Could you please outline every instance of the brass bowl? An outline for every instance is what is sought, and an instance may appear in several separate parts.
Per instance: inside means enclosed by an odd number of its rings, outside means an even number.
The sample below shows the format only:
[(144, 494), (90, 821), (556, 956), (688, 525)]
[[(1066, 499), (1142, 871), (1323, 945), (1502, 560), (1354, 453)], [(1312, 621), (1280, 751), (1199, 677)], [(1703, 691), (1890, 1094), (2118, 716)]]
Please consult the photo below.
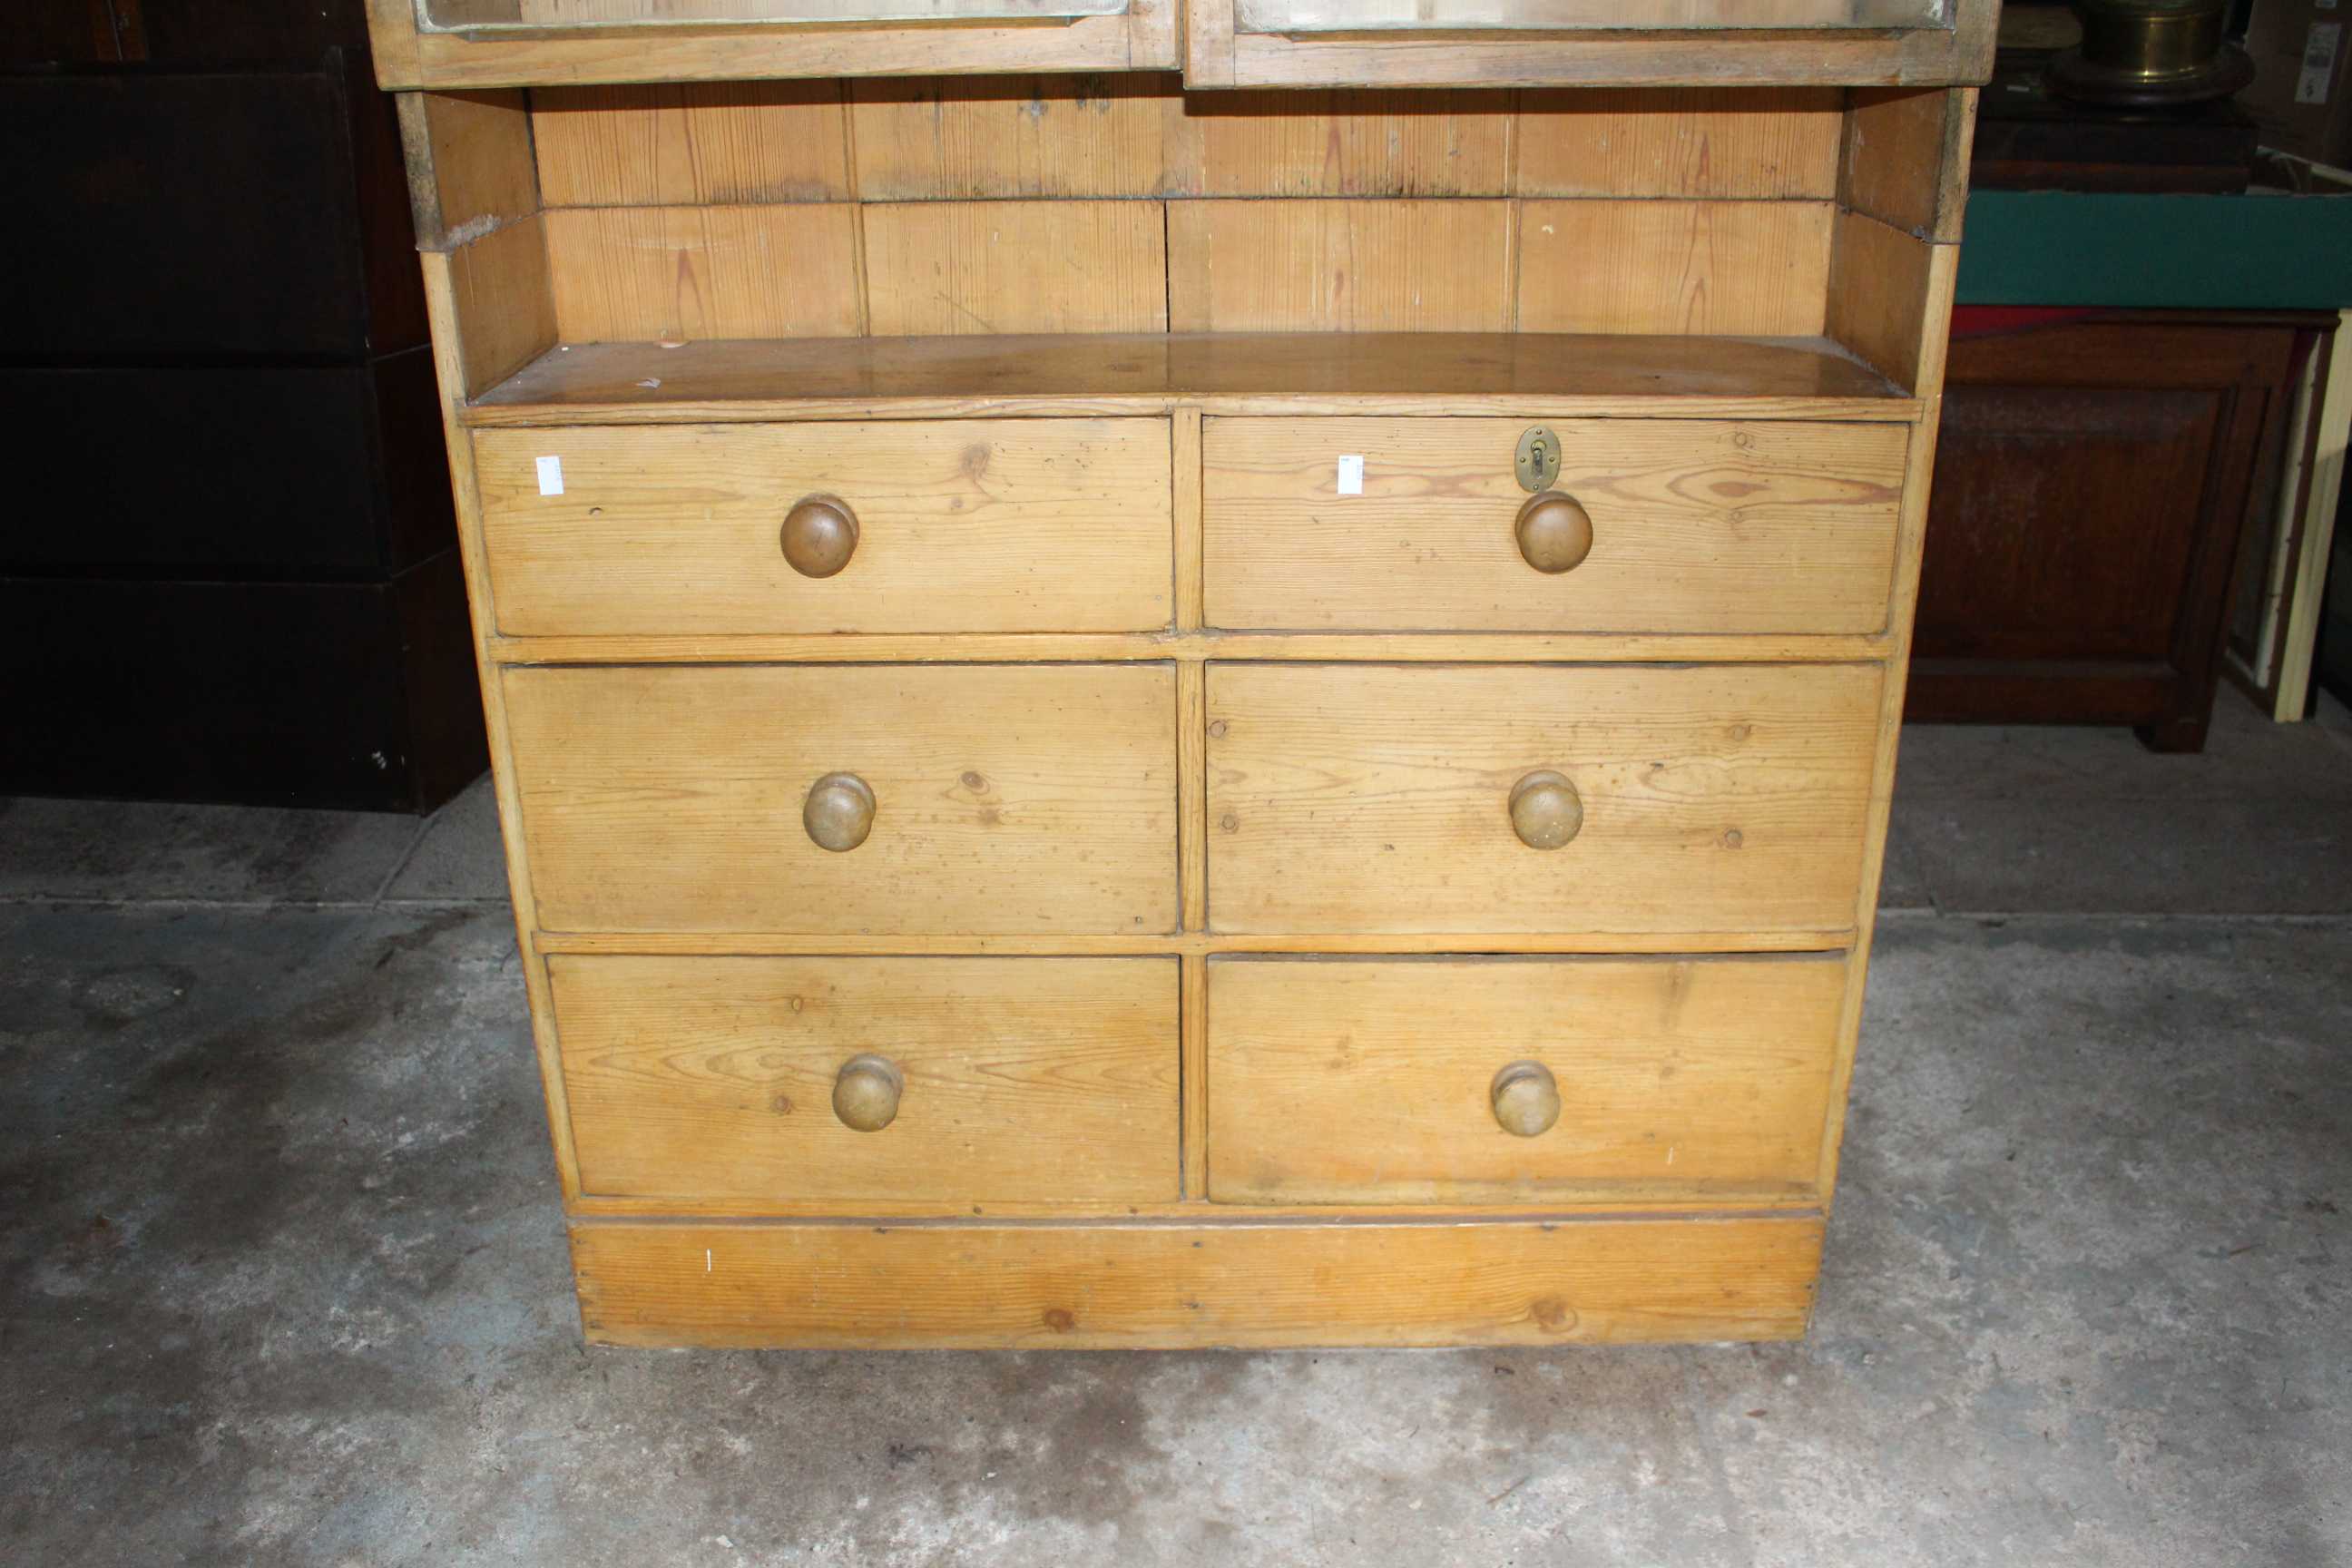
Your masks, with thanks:
[(2059, 55), (2050, 68), (2050, 83), (2062, 96), (2089, 103), (2134, 106), (2182, 104), (2226, 96), (2251, 82), (2255, 70), (2249, 56), (2222, 37), (2229, 0), (2077, 0), (2074, 8), (2084, 26), (2082, 44)]

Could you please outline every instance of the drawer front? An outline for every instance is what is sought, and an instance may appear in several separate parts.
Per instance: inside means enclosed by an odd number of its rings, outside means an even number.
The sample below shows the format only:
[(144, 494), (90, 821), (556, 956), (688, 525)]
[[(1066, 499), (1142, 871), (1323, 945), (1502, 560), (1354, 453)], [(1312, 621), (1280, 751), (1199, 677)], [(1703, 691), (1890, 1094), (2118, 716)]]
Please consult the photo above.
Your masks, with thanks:
[[(1846, 931), (1854, 921), (1883, 676), (1876, 665), (1657, 667), (1223, 665), (1208, 669), (1209, 913), (1213, 930), (1233, 932), (1721, 932)], [(1535, 848), (1518, 836), (1523, 822), (1539, 837), (1574, 828), (1572, 839)]]
[[(1210, 1195), (1219, 1201), (1261, 1203), (1477, 1203), (1797, 1196), (1816, 1186), (1846, 964), (1841, 957), (1743, 959), (1213, 960), (1209, 972)], [(1507, 1131), (1503, 1121), (1556, 1103), (1556, 1120), (1539, 1131)], [(1496, 1079), (1508, 1068), (1526, 1086), (1496, 1105)]]
[[(1551, 487), (1581, 507), (1590, 549), (1566, 570), (1538, 571), (1521, 552), (1518, 516), (1531, 498), (1517, 480), (1515, 457), (1532, 419), (1227, 418), (1209, 421), (1203, 436), (1207, 619), (1231, 628), (1787, 634), (1874, 633), (1886, 625), (1908, 428), (1891, 425), (1610, 419), (1549, 421), (1560, 465)], [(1361, 459), (1360, 494), (1339, 493), (1341, 458)]]
[(1167, 958), (752, 958), (554, 955), (548, 967), (582, 1191), (591, 1195), (808, 1203), (875, 1201), (1097, 1205), (1173, 1200), (1178, 1196), (1177, 963)]
[[(510, 668), (502, 675), (539, 924), (560, 931), (872, 933), (1158, 932), (1173, 928), (1177, 910), (1173, 671), (1166, 665)], [(845, 846), (857, 814), (845, 775), (867, 796), (863, 840), (839, 850), (820, 845), (817, 831)]]
[[(1160, 419), (1015, 420), (480, 431), (475, 440), (488, 559), (499, 629), (509, 635), (1039, 632), (1150, 630), (1169, 624), (1171, 609), (1171, 463), (1168, 425)], [(843, 537), (795, 508), (809, 498), (830, 498), (855, 520), (855, 542), (831, 575), (807, 575), (787, 552), (817, 570), (837, 565)], [(562, 493), (543, 494), (541, 459), (559, 465)]]

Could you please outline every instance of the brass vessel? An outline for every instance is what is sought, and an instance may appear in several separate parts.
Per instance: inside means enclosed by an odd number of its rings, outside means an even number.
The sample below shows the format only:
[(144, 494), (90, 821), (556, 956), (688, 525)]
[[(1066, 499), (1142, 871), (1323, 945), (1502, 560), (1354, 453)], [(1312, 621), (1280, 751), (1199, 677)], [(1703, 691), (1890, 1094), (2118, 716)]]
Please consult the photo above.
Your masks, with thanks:
[(2051, 68), (2050, 83), (2061, 95), (2082, 101), (2115, 105), (2164, 105), (2192, 102), (2228, 95), (2251, 81), (2254, 70), (2249, 56), (2223, 37), (2229, 0), (2077, 0), (2074, 7), (2084, 27), (2081, 44), (2059, 56)]

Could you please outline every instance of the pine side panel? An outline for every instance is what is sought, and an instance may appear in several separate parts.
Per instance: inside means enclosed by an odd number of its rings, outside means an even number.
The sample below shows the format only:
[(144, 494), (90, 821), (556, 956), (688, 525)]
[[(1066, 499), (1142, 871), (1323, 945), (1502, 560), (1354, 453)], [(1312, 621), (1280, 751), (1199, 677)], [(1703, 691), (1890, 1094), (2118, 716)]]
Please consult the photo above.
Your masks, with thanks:
[(446, 252), (448, 285), (455, 316), (466, 325), (455, 342), (460, 383), (457, 392), (468, 398), (480, 395), (554, 345), (558, 339), (559, 322), (544, 216), (535, 213)]
[(854, 208), (841, 203), (758, 206), (573, 208), (551, 210), (545, 217), (558, 321), (565, 342), (850, 336), (860, 331)]
[(998, 334), (1029, 332), (1155, 332), (1168, 331), (1167, 271), (1161, 205), (1151, 201), (1007, 201), (873, 205), (863, 208), (869, 331), (877, 336)]
[(1960, 237), (1978, 94), (1975, 89), (1916, 90), (1856, 89), (1849, 95), (1839, 166), (1838, 199), (1843, 206), (1916, 235), (1943, 243)]
[(404, 93), (395, 96), (404, 154), (408, 174), (415, 241), (419, 249), (446, 250), (503, 223), (537, 212), (541, 204), (532, 161), (530, 124), (523, 93), (511, 91), (457, 94)]
[(1517, 328), (1522, 331), (1810, 336), (1822, 331), (1834, 207), (1830, 202), (1633, 200), (1528, 200), (1521, 212)]
[[(1840, 1021), (1819, 1187), (1826, 1201), (1832, 1196), (1853, 1067), (1861, 1036), (1865, 979), (1872, 949), (1895, 773), (1928, 507), (1939, 428), (1948, 331), (1958, 266), (1957, 246), (1930, 246), (1897, 236), (1925, 252), (1923, 298), (1912, 318), (1911, 336), (1887, 345), (1916, 366), (1916, 388), (1928, 405), (1910, 445), (1896, 568), (1890, 603), (1890, 625), (1895, 632), (1880, 707), (1871, 797), (1864, 829), (1863, 872), (1857, 892), (1853, 973)], [(1848, 214), (1846, 221), (1883, 228), (1874, 220)]]
[(1830, 336), (1896, 383), (1926, 395), (1930, 386), (1940, 383), (1942, 344), (1950, 302), (1948, 274), (1957, 273), (1957, 247), (1933, 244), (1861, 213), (1840, 211), (1826, 289), (1825, 325)]
[(1508, 205), (1500, 201), (1347, 200), (1202, 201), (1175, 201), (1169, 205), (1168, 237), (1171, 330), (1181, 331), (1500, 331), (1511, 326)]
[(1841, 95), (1835, 89), (1681, 89), (1531, 91), (1520, 95), (1516, 194), (1536, 196), (1651, 196), (1825, 199), (1837, 194)]
[(531, 127), (543, 196), (549, 206), (734, 205), (845, 200), (851, 195), (842, 88), (833, 82), (747, 82), (540, 89), (531, 93)]
[[(492, 775), (532, 1037), (562, 1193), (568, 1205), (579, 1195), (580, 1184), (543, 955), (536, 944), (538, 915), (530, 868), (523, 846), (514, 746), (490, 645), (495, 614), (483, 544), (471, 439), (457, 421), (456, 411), (471, 393), (478, 350), (473, 341), (480, 332), (508, 333), (512, 328), (505, 317), (469, 299), (464, 282), (467, 247), (451, 253), (425, 252), (421, 259), (461, 560), (466, 575), (470, 629), (482, 697)], [(489, 237), (523, 232), (527, 226), (515, 224)], [(535, 240), (537, 220), (527, 226)], [(544, 288), (543, 258), (538, 274)]]

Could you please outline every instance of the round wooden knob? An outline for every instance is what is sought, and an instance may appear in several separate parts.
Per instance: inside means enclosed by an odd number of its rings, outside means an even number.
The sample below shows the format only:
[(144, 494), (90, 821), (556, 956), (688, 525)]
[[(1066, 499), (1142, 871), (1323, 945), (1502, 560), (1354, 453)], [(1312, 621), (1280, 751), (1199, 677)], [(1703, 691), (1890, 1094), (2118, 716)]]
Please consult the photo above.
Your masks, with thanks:
[(899, 1068), (886, 1058), (870, 1053), (855, 1056), (838, 1070), (832, 1103), (838, 1119), (852, 1130), (866, 1132), (877, 1131), (889, 1125), (896, 1116), (905, 1084)]
[(810, 838), (822, 847), (836, 853), (851, 851), (864, 843), (870, 833), (877, 807), (875, 793), (864, 780), (851, 773), (834, 773), (820, 777), (809, 790), (803, 807), (803, 823)]
[(804, 576), (822, 579), (838, 574), (848, 564), (858, 542), (859, 527), (855, 514), (845, 501), (831, 495), (816, 494), (803, 498), (788, 511), (780, 531), (782, 550), (790, 566)]
[(1581, 563), (1591, 552), (1594, 538), (1593, 525), (1585, 507), (1562, 491), (1548, 490), (1530, 497), (1519, 509), (1514, 528), (1520, 554), (1532, 568), (1548, 574), (1564, 574)]
[(1570, 781), (1559, 772), (1540, 769), (1527, 774), (1517, 783), (1509, 795), (1508, 809), (1513, 829), (1520, 840), (1530, 847), (1545, 850), (1560, 848), (1577, 837), (1582, 826), (1584, 814), (1580, 797)]
[(1500, 1128), (1516, 1137), (1531, 1138), (1547, 1131), (1558, 1121), (1562, 1104), (1556, 1080), (1549, 1069), (1535, 1060), (1519, 1060), (1503, 1067), (1495, 1077), (1489, 1089), (1493, 1112)]

